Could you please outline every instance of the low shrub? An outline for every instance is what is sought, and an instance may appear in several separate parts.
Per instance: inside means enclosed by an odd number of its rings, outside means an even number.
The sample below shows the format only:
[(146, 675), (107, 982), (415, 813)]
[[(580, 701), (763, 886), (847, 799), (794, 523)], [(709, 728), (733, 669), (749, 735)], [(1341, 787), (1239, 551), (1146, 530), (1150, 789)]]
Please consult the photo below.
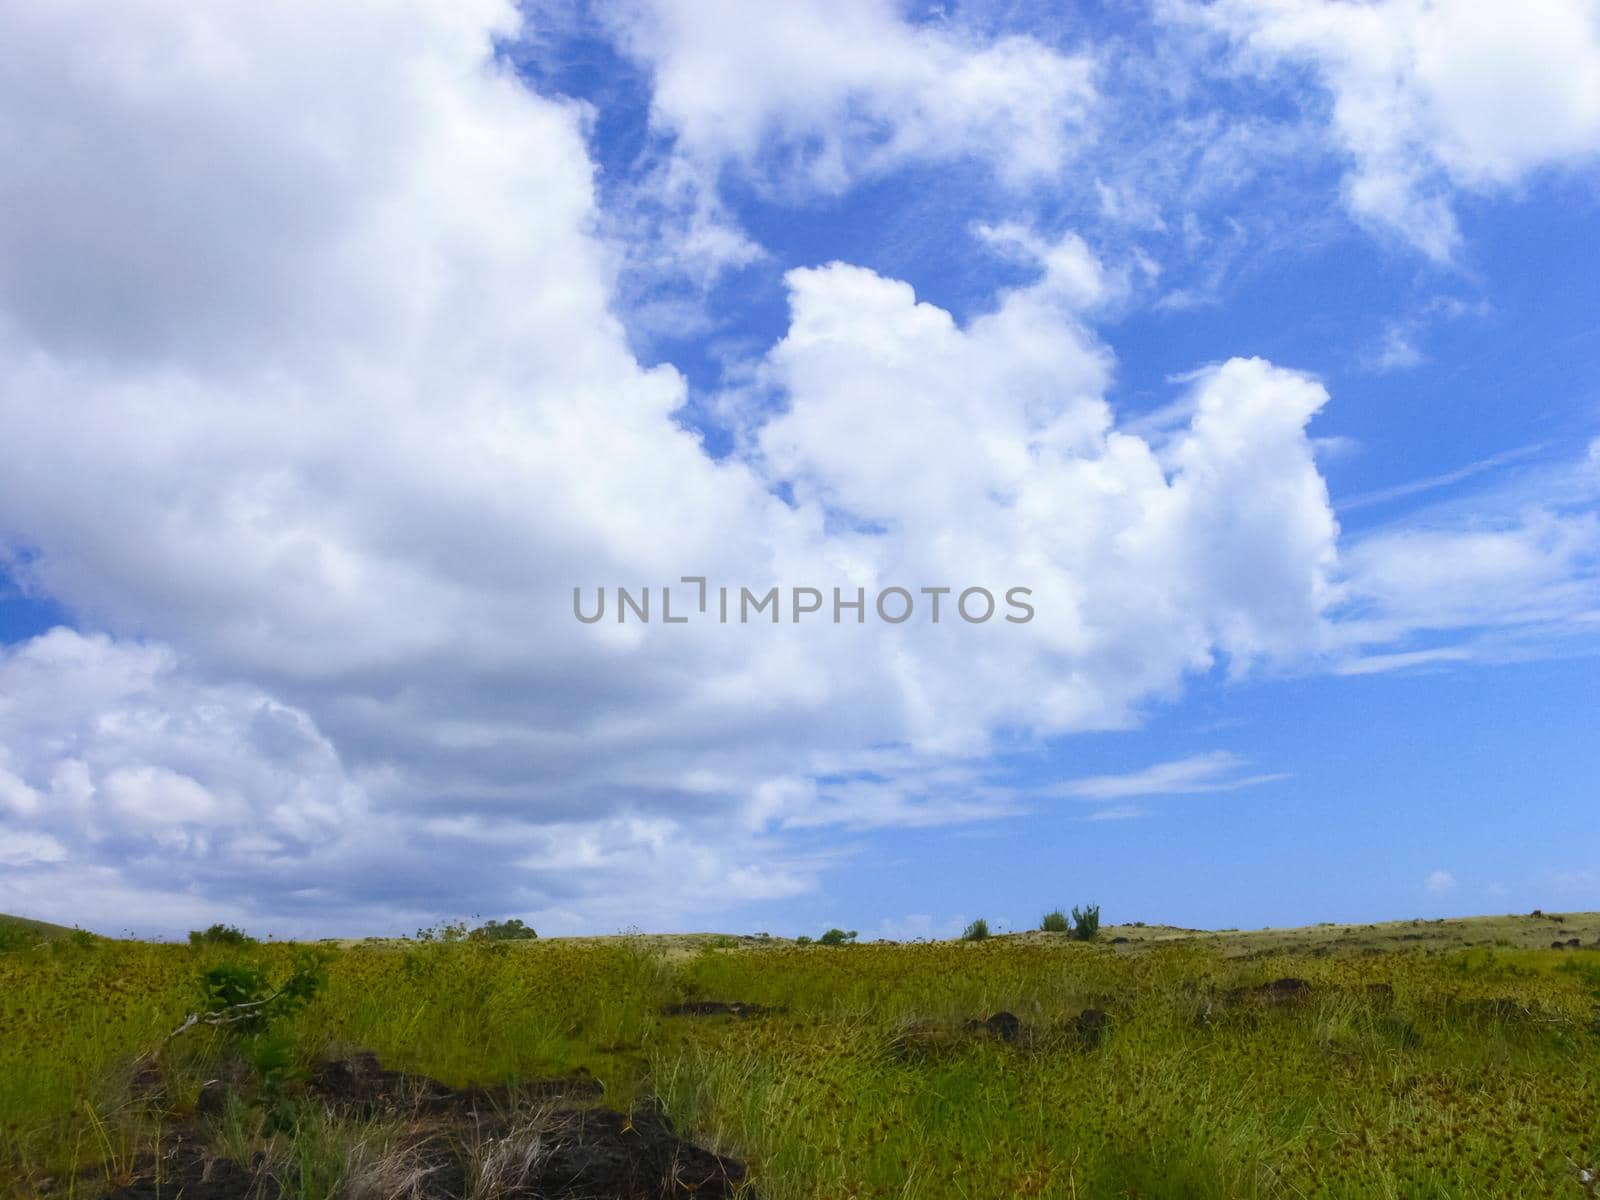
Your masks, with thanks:
[(236, 926), (222, 923), (215, 923), (204, 930), (191, 930), (188, 935), (189, 943), (194, 946), (212, 945), (237, 946), (254, 945), (256, 940)]
[(208, 1026), (221, 1035), (252, 1071), (258, 1087), (254, 1102), (263, 1112), (262, 1135), (291, 1131), (295, 1125), (293, 1106), (286, 1098), (285, 1085), (296, 1056), (294, 1038), (285, 1021), (316, 997), (327, 982), (328, 955), (304, 949), (297, 954), (289, 974), (275, 988), (265, 968), (253, 962), (231, 959), (207, 969), (199, 978), (199, 1008), (172, 1034), (173, 1038), (196, 1026)]
[(534, 929), (526, 924), (519, 918), (512, 918), (504, 922), (490, 920), (472, 930), (467, 936), (472, 940), (504, 941), (536, 939), (538, 935)]
[(19, 923), (0, 921), (0, 953), (16, 952), (33, 949), (42, 944), (44, 939), (39, 933)]
[(987, 922), (984, 918), (980, 917), (972, 921), (965, 929), (962, 935), (962, 940), (975, 941), (984, 940), (990, 936), (990, 930)]
[(190, 1019), (190, 1023), (214, 1026), (237, 1036), (257, 1035), (267, 1030), (274, 1022), (293, 1014), (315, 997), (326, 981), (326, 959), (314, 952), (304, 950), (296, 958), (290, 974), (274, 988), (264, 968), (253, 963), (231, 960), (209, 968), (199, 977), (200, 995), (199, 1011)]
[(1072, 911), (1072, 935), (1079, 940), (1090, 941), (1097, 937), (1100, 923), (1100, 905), (1088, 905), (1081, 909), (1075, 905)]
[(1046, 913), (1043, 917), (1040, 925), (1041, 931), (1055, 933), (1067, 933), (1070, 927), (1066, 914), (1059, 908)]
[(855, 942), (858, 936), (857, 930), (846, 931), (838, 928), (831, 928), (817, 939), (819, 944), (832, 946), (850, 944)]

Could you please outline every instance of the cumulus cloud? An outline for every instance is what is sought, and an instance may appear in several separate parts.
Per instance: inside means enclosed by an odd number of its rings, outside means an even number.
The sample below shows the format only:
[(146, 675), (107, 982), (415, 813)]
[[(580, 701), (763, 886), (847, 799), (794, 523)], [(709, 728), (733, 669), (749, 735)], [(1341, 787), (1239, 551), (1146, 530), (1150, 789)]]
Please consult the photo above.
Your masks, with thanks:
[(1441, 895), (1452, 891), (1456, 886), (1457, 881), (1451, 872), (1441, 869), (1430, 872), (1424, 880), (1424, 888), (1429, 892), (1436, 895)]
[[(888, 276), (840, 262), (788, 272), (788, 329), (751, 370), (771, 404), (750, 409), (737, 453), (716, 461), (674, 417), (686, 393), (677, 370), (637, 362), (612, 311), (621, 254), (602, 234), (581, 108), (537, 94), (494, 51), (518, 26), (507, 4), (445, 6), (223, 5), (16, 6), (0, 88), (5, 138), (31, 149), (0, 157), (0, 534), (8, 568), (70, 608), (78, 624), (8, 650), (0, 664), (0, 832), (7, 864), (0, 905), (82, 920), (274, 919), (283, 928), (400, 928), (469, 910), (523, 913), (561, 929), (653, 924), (811, 888), (849, 829), (936, 824), (1016, 811), (1021, 799), (983, 769), (998, 732), (1026, 739), (1130, 725), (1195, 672), (1268, 668), (1324, 654), (1339, 588), (1335, 522), (1306, 428), (1328, 396), (1315, 378), (1259, 359), (1229, 359), (1188, 378), (1180, 417), (1145, 435), (1119, 427), (1107, 398), (1115, 358), (1084, 316), (1117, 288), (1084, 240), (1000, 223), (988, 236), (1040, 272), (964, 322)], [(816, 28), (802, 81), (763, 30), (725, 20), (752, 49), (698, 75), (715, 21), (698, 9), (656, 9), (660, 111), (694, 152), (757, 164), (770, 144), (808, 148), (790, 163), (816, 189), (916, 155), (989, 155), (1007, 178), (1059, 165), (1088, 96), (1084, 64), (1024, 42), (983, 42), (902, 21), (890, 7), (846, 5)], [(577, 625), (571, 588), (669, 585), (688, 573), (739, 586), (1030, 588), (1037, 616), (1029, 624)], [(1359, 575), (1404, 616), (1408, 568), (1438, 555), (1369, 542)], [(862, 88), (865, 34), (882, 34), (882, 84)], [(1570, 561), (1587, 531), (1541, 542)], [(1190, 769), (1191, 785), (1224, 775), (1216, 763)]]
[(1520, 5), (1395, 0), (1356, 4), (1344, 0), (1217, 0), (1212, 4), (1171, 3), (1166, 12), (1220, 30), (1234, 42), (1245, 67), (1274, 72), (1286, 65), (1309, 69), (1331, 96), (1330, 131), (1352, 164), (1344, 185), (1349, 211), (1363, 220), (1398, 233), (1435, 260), (1450, 259), (1461, 238), (1451, 198), (1457, 190), (1484, 193), (1514, 187), (1541, 169), (1592, 164), (1600, 150), (1600, 11), (1588, 0), (1546, 0)]
[(808, 0), (757, 9), (733, 0), (621, 0), (599, 6), (605, 31), (651, 77), (649, 124), (664, 144), (630, 194), (633, 228), (649, 233), (650, 251), (634, 253), (635, 264), (646, 272), (684, 275), (704, 288), (725, 270), (758, 260), (763, 253), (722, 204), (721, 176), (730, 170), (748, 184), (788, 198), (841, 194), (857, 184), (913, 164), (982, 163), (1001, 187), (1015, 191), (1055, 176), (1088, 137), (1097, 100), (1091, 56), (1062, 52), (1028, 35), (990, 36), (941, 21), (914, 23), (896, 0)]
[(736, 1), (642, 0), (611, 6), (611, 21), (622, 45), (653, 72), (652, 121), (675, 137), (683, 153), (693, 161), (754, 169), (821, 192), (839, 192), (857, 180), (911, 161), (984, 160), (1006, 182), (1023, 183), (1057, 172), (1082, 136), (1095, 100), (1092, 59), (1060, 52), (1028, 36), (981, 37), (941, 23), (913, 24), (893, 0), (807, 0), (757, 11)]

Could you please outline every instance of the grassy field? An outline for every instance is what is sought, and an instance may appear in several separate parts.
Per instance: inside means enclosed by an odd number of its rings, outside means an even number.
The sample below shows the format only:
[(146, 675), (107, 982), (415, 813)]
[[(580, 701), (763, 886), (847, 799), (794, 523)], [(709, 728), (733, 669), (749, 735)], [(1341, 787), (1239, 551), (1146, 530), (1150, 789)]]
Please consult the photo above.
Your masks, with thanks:
[[(770, 1200), (857, 1197), (1573, 1197), (1595, 1194), (1579, 1175), (1600, 1153), (1600, 914), (1567, 914), (1221, 933), (1107, 925), (1093, 943), (1041, 932), (966, 942), (824, 946), (724, 936), (321, 944), (317, 994), (267, 1029), (200, 1027), (168, 1037), (201, 1002), (200, 974), (224, 963), (252, 965), (275, 987), (308, 951), (292, 944), (190, 946), (106, 941), (44, 927), (0, 946), (0, 1195), (96, 1197), (146, 1178), (179, 1135), (273, 1178), (296, 1198), (432, 1195), (373, 1185), (373, 1161), (411, 1145), (404, 1115), (331, 1111), (305, 1092), (317, 1062), (369, 1049), (386, 1065), (459, 1088), (586, 1072), (604, 1089), (599, 1105), (627, 1113), (661, 1107), (686, 1137), (749, 1164), (749, 1193)], [(204, 1087), (220, 1076), (238, 1081), (224, 1105), (206, 1110)], [(706, 1016), (707, 1000), (760, 1006)], [(474, 1175), (473, 1196), (509, 1195)]]

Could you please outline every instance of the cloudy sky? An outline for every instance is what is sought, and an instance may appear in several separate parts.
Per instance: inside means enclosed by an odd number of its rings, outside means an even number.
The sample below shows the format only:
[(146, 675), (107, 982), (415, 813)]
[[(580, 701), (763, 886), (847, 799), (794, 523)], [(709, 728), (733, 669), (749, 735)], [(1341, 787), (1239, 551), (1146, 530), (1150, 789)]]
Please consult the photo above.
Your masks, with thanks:
[[(924, 4), (863, 0), (216, 4), (14, 2), (0, 49), (0, 911), (157, 935), (220, 919), (279, 934), (403, 932), (450, 917), (520, 915), (545, 932), (710, 928), (934, 937), (975, 916), (1023, 928), (1052, 906), (1097, 899), (1111, 919), (1221, 926), (1599, 906), (1600, 612), (1600, 6), (1592, 1), (1273, 0)], [(572, 589), (676, 586), (684, 575), (735, 588), (904, 589), (1029, 587), (1034, 620), (768, 621), (575, 621)]]

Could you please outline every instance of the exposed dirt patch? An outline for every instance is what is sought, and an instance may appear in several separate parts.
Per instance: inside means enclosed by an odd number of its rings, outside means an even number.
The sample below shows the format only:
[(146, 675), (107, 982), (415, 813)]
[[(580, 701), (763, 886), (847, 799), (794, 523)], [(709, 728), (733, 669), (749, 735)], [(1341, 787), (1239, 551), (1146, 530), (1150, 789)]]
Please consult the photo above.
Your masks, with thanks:
[(1080, 1044), (1088, 1048), (1098, 1047), (1108, 1031), (1111, 1023), (1109, 1013), (1100, 1008), (1087, 1008), (1070, 1022), (1070, 1031)]
[(1285, 977), (1258, 985), (1235, 988), (1226, 993), (1224, 999), (1228, 1004), (1236, 1006), (1251, 1004), (1266, 1007), (1295, 1007), (1308, 1002), (1313, 994), (1312, 985), (1304, 979)]
[(1391, 1007), (1396, 999), (1392, 984), (1385, 982), (1374, 982), (1366, 985), (1364, 993), (1368, 1001), (1376, 1007), (1385, 1008)]
[(744, 1019), (779, 1014), (786, 1010), (752, 1003), (702, 1000), (682, 1002), (665, 1006), (661, 1011), (663, 1016), (674, 1017), (682, 1016), (703, 1017), (729, 1015)]
[[(587, 1073), (526, 1081), (508, 1087), (455, 1089), (428, 1077), (387, 1070), (369, 1053), (317, 1066), (298, 1098), (351, 1122), (353, 1151), (342, 1171), (339, 1194), (395, 1200), (464, 1200), (476, 1194), (506, 1200), (724, 1200), (738, 1195), (750, 1199), (744, 1165), (683, 1140), (652, 1102), (625, 1112), (592, 1106), (604, 1089)], [(300, 1193), (299, 1168), (286, 1156), (259, 1155), (248, 1165), (217, 1156), (209, 1141), (206, 1116), (202, 1114), (170, 1131), (160, 1163), (151, 1162), (134, 1183), (112, 1190), (106, 1200), (276, 1200)], [(388, 1118), (398, 1133), (381, 1147), (359, 1145), (359, 1132), (372, 1117)], [(232, 1101), (231, 1082), (214, 1081), (207, 1108), (218, 1112)]]
[(190, 1200), (254, 1200), (267, 1194), (257, 1189), (254, 1173), (227, 1159), (210, 1160), (200, 1153), (180, 1153), (168, 1154), (159, 1174), (154, 1170), (127, 1186), (116, 1189), (109, 1194), (108, 1200)]
[(892, 1039), (888, 1048), (891, 1057), (903, 1062), (913, 1063), (942, 1057), (984, 1041), (997, 1041), (1018, 1049), (1044, 1051), (1076, 1046), (1089, 1050), (1099, 1045), (1110, 1028), (1111, 1018), (1104, 1009), (1090, 1007), (1066, 1021), (1044, 1026), (1027, 1024), (1011, 1012), (1002, 1010), (982, 1019), (970, 1019), (958, 1025), (927, 1021), (908, 1022)]

